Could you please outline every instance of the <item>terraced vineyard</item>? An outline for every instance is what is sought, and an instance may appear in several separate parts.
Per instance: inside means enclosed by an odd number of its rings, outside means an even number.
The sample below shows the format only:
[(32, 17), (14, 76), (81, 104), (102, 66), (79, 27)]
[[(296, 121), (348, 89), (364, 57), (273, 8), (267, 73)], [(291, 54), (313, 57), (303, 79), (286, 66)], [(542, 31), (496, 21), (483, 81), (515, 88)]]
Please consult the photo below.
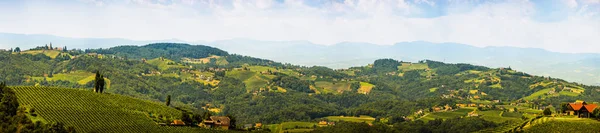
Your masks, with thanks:
[(531, 132), (535, 133), (540, 132), (545, 132), (549, 131), (556, 132), (572, 132), (591, 133), (595, 133), (600, 132), (600, 122), (596, 120), (591, 119), (571, 118), (550, 118), (544, 117), (547, 119), (541, 119), (533, 123), (531, 127), (527, 129), (525, 129), (525, 132)]
[(119, 95), (111, 94), (100, 94), (87, 90), (59, 88), (37, 87), (13, 87), (19, 100), (20, 105), (29, 109), (34, 108), (39, 117), (41, 117), (48, 122), (62, 122), (69, 126), (74, 126), (78, 132), (197, 132), (208, 131), (204, 129), (184, 127), (162, 127), (157, 125), (149, 116), (165, 116), (162, 118), (167, 120), (176, 119), (181, 116), (181, 112), (175, 109), (164, 106), (158, 103), (150, 102)]

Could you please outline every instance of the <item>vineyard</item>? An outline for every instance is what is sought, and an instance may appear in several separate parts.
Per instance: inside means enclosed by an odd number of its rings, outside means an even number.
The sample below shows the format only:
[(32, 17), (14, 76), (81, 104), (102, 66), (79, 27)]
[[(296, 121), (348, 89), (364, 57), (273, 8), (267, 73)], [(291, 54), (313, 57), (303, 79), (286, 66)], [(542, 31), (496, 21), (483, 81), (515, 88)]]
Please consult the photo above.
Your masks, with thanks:
[(535, 133), (540, 132), (540, 133), (553, 132), (570, 132), (591, 133), (596, 133), (600, 132), (600, 122), (596, 120), (588, 119), (582, 119), (578, 118), (566, 119), (557, 118), (543, 123), (537, 124), (526, 130), (524, 131), (529, 132)]
[(28, 108), (28, 110), (35, 109), (36, 116), (42, 118), (47, 122), (61, 122), (68, 126), (73, 126), (79, 132), (195, 132), (210, 131), (205, 129), (186, 127), (162, 127), (156, 124), (153, 118), (167, 120), (177, 119), (181, 116), (181, 112), (158, 103), (150, 102), (119, 95), (113, 94), (100, 94), (87, 90), (58, 88), (38, 87), (12, 87), (15, 91), (21, 106)]

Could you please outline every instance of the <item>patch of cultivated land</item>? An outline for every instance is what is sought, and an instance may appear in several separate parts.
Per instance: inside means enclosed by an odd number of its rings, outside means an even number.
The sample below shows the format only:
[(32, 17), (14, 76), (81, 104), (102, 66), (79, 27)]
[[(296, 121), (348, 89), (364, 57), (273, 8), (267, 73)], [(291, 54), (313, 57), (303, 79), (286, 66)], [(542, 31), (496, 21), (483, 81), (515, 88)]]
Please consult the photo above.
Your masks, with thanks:
[(431, 89), (430, 87), (429, 92), (433, 92), (437, 91), (438, 88), (436, 87), (432, 88)]
[[(74, 71), (76, 72), (65, 73), (53, 74), (53, 77), (46, 77), (46, 80), (49, 81), (59, 81), (57, 80), (67, 81), (84, 85), (85, 84), (89, 82), (85, 82), (88, 77), (92, 77), (92, 79), (95, 78), (95, 74), (90, 72), (82, 71)], [(34, 80), (43, 80), (44, 77), (33, 77)]]
[(421, 118), (420, 120), (422, 120), (426, 122), (430, 120), (433, 120), (437, 118), (446, 119), (458, 117), (462, 117), (467, 115), (470, 112), (476, 109), (477, 108), (473, 108), (467, 107), (469, 108), (461, 108), (455, 111), (439, 112), (431, 113), (426, 116)]
[(95, 93), (90, 90), (84, 89), (49, 88), (47, 87), (12, 87), (15, 91), (20, 104), (28, 110), (34, 108), (39, 117), (48, 122), (62, 122), (67, 126), (73, 126), (79, 132), (201, 132), (206, 130), (198, 128), (176, 127), (162, 127), (157, 125), (150, 116), (162, 115), (165, 120), (179, 119), (181, 112), (173, 108), (165, 106), (161, 103), (157, 103), (114, 94), (103, 94)]
[(423, 63), (402, 63), (402, 65), (397, 67), (400, 70), (406, 71), (417, 70), (422, 70), (427, 69), (429, 68), (427, 64)]
[[(492, 110), (488, 111), (479, 111), (477, 112), (483, 119), (497, 123), (501, 123), (507, 121), (519, 121), (521, 120), (520, 117), (508, 117), (509, 115), (505, 114), (509, 112), (506, 112), (502, 113), (502, 111), (498, 110)], [(513, 115), (515, 114), (511, 114), (511, 116)]]
[(57, 57), (61, 52), (57, 50), (28, 50), (26, 51), (22, 51), (21, 54), (30, 54), (34, 55), (39, 54), (43, 54), (53, 59)]
[(539, 122), (530, 127), (531, 128), (526, 128), (525, 132), (540, 133), (546, 133), (550, 132), (563, 133), (596, 133), (600, 132), (600, 121), (584, 118), (569, 118), (557, 117), (555, 118), (549, 118), (538, 120)]
[(313, 127), (314, 127), (319, 123), (313, 122), (286, 122), (279, 124), (275, 124), (267, 125), (266, 127), (272, 131), (270, 132), (277, 133), (296, 132), (308, 132), (314, 130)]
[(194, 59), (186, 58), (182, 59), (183, 61), (183, 62), (199, 64), (205, 64), (210, 63), (211, 59), (213, 59), (217, 62), (214, 62), (218, 65), (226, 65), (230, 63), (224, 58), (220, 56), (218, 56), (212, 55), (212, 56), (204, 58), (198, 59)]
[(317, 88), (323, 88), (327, 90), (332, 90), (330, 91), (337, 92), (350, 91), (350, 87), (351, 83), (349, 82), (338, 82), (320, 81), (316, 81), (315, 84)]
[(326, 120), (335, 121), (342, 121), (357, 122), (361, 122), (372, 123), (375, 119), (375, 118), (368, 116), (361, 116), (357, 117), (347, 116), (329, 116), (324, 118), (328, 119)]
[(152, 65), (159, 67), (157, 68), (161, 70), (166, 70), (170, 68), (185, 68), (185, 66), (181, 66), (176, 64), (177, 63), (171, 60), (167, 59), (154, 58), (156, 59), (152, 59), (145, 62)]
[(358, 93), (368, 94), (375, 86), (372, 84), (365, 82), (360, 82), (360, 88), (358, 89)]
[(226, 74), (227, 77), (230, 77), (238, 79), (244, 82), (248, 91), (258, 90), (258, 89), (267, 87), (269, 81), (270, 81), (276, 76), (272, 75), (264, 75), (257, 72), (244, 70), (235, 70), (231, 71), (228, 71)]
[(538, 99), (536, 98), (543, 97), (541, 98), (547, 97), (543, 94), (546, 94), (555, 88), (545, 88), (547, 89), (540, 90), (528, 96), (523, 98), (525, 100), (529, 100)]

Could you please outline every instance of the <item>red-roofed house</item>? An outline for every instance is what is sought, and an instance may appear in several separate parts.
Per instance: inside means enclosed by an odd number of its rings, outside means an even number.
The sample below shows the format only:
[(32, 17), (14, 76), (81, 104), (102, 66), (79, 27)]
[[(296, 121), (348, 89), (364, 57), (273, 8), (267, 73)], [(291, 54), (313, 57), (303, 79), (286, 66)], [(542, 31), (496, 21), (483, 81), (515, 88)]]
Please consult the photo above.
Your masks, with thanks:
[(583, 101), (579, 101), (574, 103), (569, 103), (568, 106), (567, 115), (576, 115), (579, 117), (590, 117), (590, 113), (594, 111), (593, 110), (598, 106), (595, 104), (587, 104), (587, 103)]

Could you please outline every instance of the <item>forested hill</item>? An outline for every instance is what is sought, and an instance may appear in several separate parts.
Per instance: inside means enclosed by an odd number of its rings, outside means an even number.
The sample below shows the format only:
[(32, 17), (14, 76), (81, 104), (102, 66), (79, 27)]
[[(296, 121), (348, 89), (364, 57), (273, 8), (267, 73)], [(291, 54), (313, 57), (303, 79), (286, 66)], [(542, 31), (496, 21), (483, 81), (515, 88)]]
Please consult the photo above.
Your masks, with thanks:
[(178, 43), (155, 43), (143, 46), (119, 46), (107, 49), (101, 49), (87, 50), (88, 53), (108, 54), (117, 55), (115, 56), (125, 57), (133, 59), (143, 59), (141, 58), (152, 59), (162, 57), (179, 60), (184, 57), (191, 58), (203, 58), (208, 57), (212, 55), (219, 56), (226, 56), (230, 54), (222, 50), (215, 48), (207, 46), (199, 45), (194, 45)]
[(0, 79), (9, 85), (42, 86), (84, 88), (93, 88), (94, 72), (99, 71), (108, 80), (106, 92), (125, 95), (143, 99), (164, 102), (170, 95), (172, 106), (209, 111), (217, 115), (231, 115), (236, 117), (239, 123), (262, 123), (269, 124), (293, 121), (317, 121), (329, 116), (356, 116), (367, 115), (394, 124), (413, 119), (422, 119), (424, 113), (417, 113), (441, 107), (456, 107), (462, 104), (479, 104), (485, 107), (522, 103), (536, 107), (559, 107), (561, 103), (579, 100), (600, 101), (600, 87), (584, 85), (550, 77), (535, 76), (509, 68), (491, 68), (466, 64), (450, 64), (436, 61), (424, 60), (417, 62), (406, 62), (389, 59), (380, 59), (364, 66), (336, 70), (320, 66), (307, 67), (281, 63), (240, 55), (234, 55), (215, 48), (197, 45), (165, 43), (142, 46), (121, 46), (107, 49), (67, 50), (48, 47), (41, 47), (33, 50), (5, 51), (0, 52)]

